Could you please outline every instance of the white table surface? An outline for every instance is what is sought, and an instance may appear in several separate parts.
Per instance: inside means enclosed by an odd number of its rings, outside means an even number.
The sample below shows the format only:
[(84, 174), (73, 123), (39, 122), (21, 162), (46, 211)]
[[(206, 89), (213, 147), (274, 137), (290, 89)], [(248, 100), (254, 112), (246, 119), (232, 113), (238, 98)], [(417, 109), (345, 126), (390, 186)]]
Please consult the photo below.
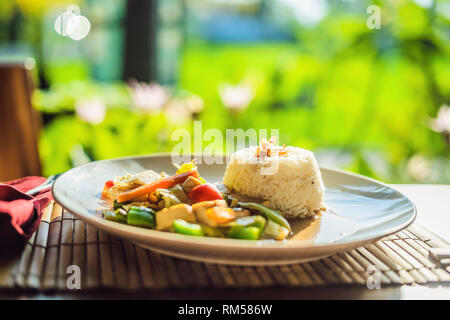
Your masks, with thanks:
[(415, 222), (435, 233), (450, 243), (450, 185), (394, 185), (392, 186), (411, 199), (416, 206), (417, 210), (417, 217)]

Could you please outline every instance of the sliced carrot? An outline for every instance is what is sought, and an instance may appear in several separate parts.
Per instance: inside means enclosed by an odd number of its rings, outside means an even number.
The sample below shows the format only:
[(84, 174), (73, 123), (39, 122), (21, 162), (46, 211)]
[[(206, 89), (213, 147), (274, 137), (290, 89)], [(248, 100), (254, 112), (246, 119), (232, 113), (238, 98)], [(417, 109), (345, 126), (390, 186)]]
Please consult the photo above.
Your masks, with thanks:
[(117, 197), (117, 202), (121, 203), (135, 199), (139, 197), (150, 193), (160, 188), (165, 189), (170, 188), (178, 184), (182, 183), (190, 176), (197, 178), (201, 177), (200, 176), (197, 170), (192, 170), (187, 172), (186, 172), (172, 176), (147, 184), (141, 186), (137, 188), (121, 193)]

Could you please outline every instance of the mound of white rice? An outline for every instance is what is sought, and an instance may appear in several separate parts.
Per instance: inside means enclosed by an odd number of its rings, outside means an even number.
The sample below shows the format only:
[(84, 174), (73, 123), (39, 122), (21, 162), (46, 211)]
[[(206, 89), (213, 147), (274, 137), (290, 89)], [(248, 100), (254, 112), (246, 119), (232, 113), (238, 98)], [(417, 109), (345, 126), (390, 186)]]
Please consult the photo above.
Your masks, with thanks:
[(324, 208), (323, 197), (325, 190), (320, 171), (313, 153), (304, 149), (293, 147), (286, 147), (282, 150), (287, 151), (284, 156), (275, 156), (257, 157), (257, 147), (251, 147), (237, 152), (233, 154), (227, 166), (223, 181), (228, 188), (246, 196), (270, 201), (269, 207), (281, 211), (286, 218), (303, 218), (312, 217)]

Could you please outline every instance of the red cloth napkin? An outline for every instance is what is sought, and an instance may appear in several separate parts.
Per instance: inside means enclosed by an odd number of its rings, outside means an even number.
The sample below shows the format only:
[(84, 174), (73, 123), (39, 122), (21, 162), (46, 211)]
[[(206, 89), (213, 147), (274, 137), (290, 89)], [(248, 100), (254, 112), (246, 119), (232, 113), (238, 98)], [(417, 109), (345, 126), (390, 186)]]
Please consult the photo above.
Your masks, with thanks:
[[(39, 224), (41, 215), (43, 210), (49, 202), (53, 199), (52, 194), (50, 189), (45, 190), (35, 196), (28, 196), (25, 192), (43, 183), (47, 179), (43, 177), (31, 176), (15, 180), (0, 184), (0, 222), (2, 230), (10, 229), (18, 235), (24, 238), (29, 238), (36, 230)], [(6, 235), (2, 234), (3, 239)], [(10, 224), (6, 227), (4, 224)]]

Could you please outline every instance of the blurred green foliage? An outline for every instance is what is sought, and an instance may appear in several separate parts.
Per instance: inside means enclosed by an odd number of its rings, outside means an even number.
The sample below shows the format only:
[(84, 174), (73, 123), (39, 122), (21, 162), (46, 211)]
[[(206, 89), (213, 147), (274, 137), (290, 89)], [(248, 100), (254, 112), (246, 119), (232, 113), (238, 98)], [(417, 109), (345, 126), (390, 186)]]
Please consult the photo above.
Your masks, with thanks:
[[(209, 106), (201, 116), (208, 127), (224, 128), (229, 127), (256, 128), (279, 128), (281, 142), (313, 149), (332, 148), (355, 154), (355, 161), (347, 168), (376, 177), (374, 170), (370, 170), (363, 153), (367, 151), (380, 151), (390, 168), (382, 178), (392, 181), (404, 181), (405, 161), (418, 152), (430, 157), (445, 156), (448, 148), (441, 137), (427, 127), (428, 116), (432, 111), (426, 92), (417, 92), (418, 87), (424, 86), (422, 74), (415, 64), (406, 62), (396, 55), (376, 59), (362, 54), (337, 60), (325, 61), (283, 46), (275, 49), (272, 43), (265, 48), (261, 45), (246, 48), (205, 46), (200, 44), (186, 55), (181, 83), (190, 90), (201, 94)], [(225, 77), (234, 82), (236, 78), (252, 82), (257, 89), (255, 99), (247, 110), (231, 124), (226, 121), (226, 111), (221, 108), (216, 89)]]
[[(33, 96), (33, 105), (50, 119), (42, 133), (40, 141), (40, 152), (46, 175), (65, 171), (76, 165), (93, 160), (167, 151), (176, 143), (170, 141), (170, 131), (174, 129), (174, 125), (168, 122), (165, 115), (161, 113), (147, 114), (133, 109), (132, 102), (128, 86), (123, 83), (107, 84), (87, 82), (74, 82), (55, 85), (49, 90), (36, 90)], [(105, 103), (107, 109), (105, 117), (101, 124), (90, 124), (75, 114), (76, 104), (81, 98), (85, 102), (96, 98)]]
[[(330, 13), (317, 27), (310, 29), (292, 24), (297, 41), (287, 44), (262, 43), (251, 45), (226, 45), (191, 41), (185, 51), (180, 80), (180, 86), (203, 96), (208, 107), (201, 116), (207, 126), (224, 128), (231, 124), (222, 120), (227, 113), (221, 108), (216, 89), (224, 81), (250, 83), (256, 91), (255, 99), (247, 110), (230, 125), (235, 127), (252, 128), (279, 128), (281, 143), (310, 148), (317, 151), (331, 149), (343, 155), (351, 154), (343, 164), (344, 168), (392, 182), (450, 182), (450, 152), (443, 135), (430, 130), (430, 118), (435, 116), (440, 106), (450, 101), (450, 56), (449, 17), (441, 1), (433, 1), (431, 8), (424, 8), (411, 1), (377, 1), (381, 8), (382, 29), (368, 29), (365, 23), (366, 17), (359, 12), (348, 13), (335, 3)], [(415, 156), (424, 159), (425, 164), (417, 169), (410, 159)], [(430, 172), (423, 175), (416, 170)]]
[[(329, 1), (329, 14), (316, 26), (307, 28), (300, 25), (293, 19), (284, 19), (295, 39), (287, 42), (227, 43), (206, 42), (200, 38), (189, 39), (183, 49), (177, 84), (172, 90), (175, 96), (184, 89), (203, 98), (205, 109), (196, 117), (203, 121), (203, 129), (217, 128), (224, 132), (226, 128), (279, 129), (281, 143), (312, 149), (323, 159), (332, 159), (327, 163), (390, 182), (431, 182), (450, 183), (450, 147), (444, 136), (430, 129), (430, 119), (436, 116), (439, 107), (450, 102), (450, 47), (448, 1), (433, 0), (429, 8), (422, 7), (413, 1), (386, 1), (374, 1), (381, 9), (381, 29), (370, 30), (366, 25), (366, 7), (373, 3), (366, 0), (354, 5), (339, 1)], [(58, 173), (78, 164), (79, 159), (94, 160), (137, 154), (167, 151), (177, 142), (170, 141), (170, 133), (179, 126), (192, 130), (192, 122), (181, 124), (174, 122), (170, 115), (162, 113), (151, 115), (135, 112), (127, 85), (121, 82), (105, 84), (92, 81), (86, 64), (82, 61), (73, 61), (63, 66), (49, 63), (46, 71), (51, 85), (49, 90), (37, 91), (33, 98), (35, 105), (49, 119), (41, 137), (40, 148), (46, 174)], [(248, 108), (238, 113), (232, 112), (223, 105), (218, 89), (223, 83), (244, 84), (252, 88), (255, 95)], [(75, 104), (80, 97), (87, 99), (100, 97), (107, 106), (105, 121), (95, 126), (82, 121), (74, 113)]]

